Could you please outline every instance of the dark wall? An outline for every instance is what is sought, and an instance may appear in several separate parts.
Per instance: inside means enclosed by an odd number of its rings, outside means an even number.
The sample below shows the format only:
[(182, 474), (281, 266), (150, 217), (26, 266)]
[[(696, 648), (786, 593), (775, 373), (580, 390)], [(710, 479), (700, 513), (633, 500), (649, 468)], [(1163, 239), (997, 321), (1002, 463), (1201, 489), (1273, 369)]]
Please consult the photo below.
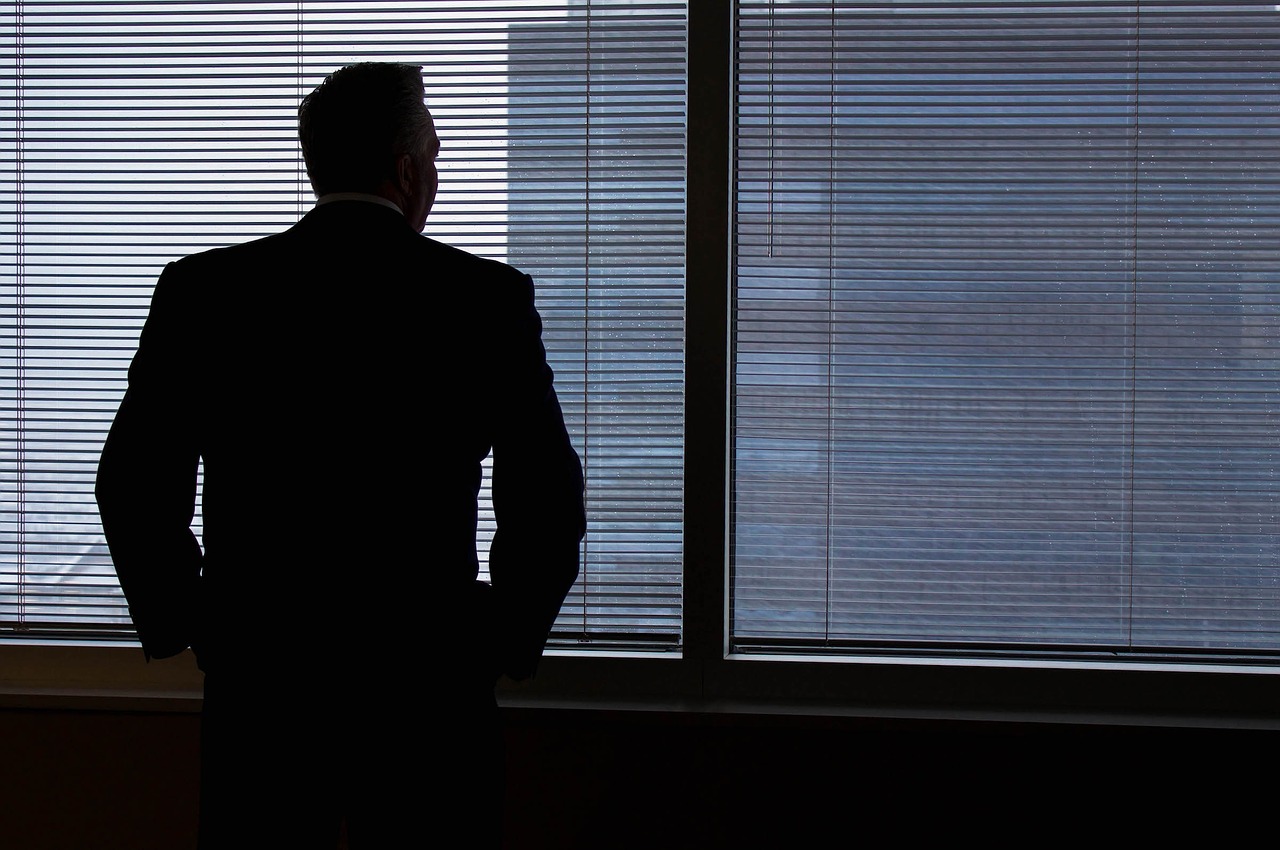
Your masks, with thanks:
[(0, 710), (0, 846), (14, 850), (152, 850), (181, 850), (194, 847), (197, 790), (198, 720), (195, 714), (92, 711), (23, 710)]
[[(1111, 845), (1118, 841), (1242, 844), (1270, 822), (1278, 752), (1276, 732), (931, 721), (866, 720), (523, 709), (506, 712), (509, 758), (508, 847), (607, 850), (618, 848), (769, 848), (912, 846), (977, 841), (980, 845), (1063, 846), (1063, 842)], [(9, 709), (0, 711), (0, 847), (16, 850), (186, 850), (194, 847), (198, 719), (193, 713)]]

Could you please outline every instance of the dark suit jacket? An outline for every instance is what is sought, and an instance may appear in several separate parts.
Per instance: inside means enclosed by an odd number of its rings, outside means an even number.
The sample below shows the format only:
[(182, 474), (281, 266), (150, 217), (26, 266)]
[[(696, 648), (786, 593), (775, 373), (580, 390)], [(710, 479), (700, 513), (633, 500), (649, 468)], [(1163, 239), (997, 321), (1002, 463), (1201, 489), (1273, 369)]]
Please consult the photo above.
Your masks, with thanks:
[[(474, 256), (415, 233), (396, 211), (362, 201), (344, 201), (319, 206), (282, 234), (173, 261), (159, 279), (120, 407), (100, 459), (96, 494), (109, 549), (147, 658), (172, 656), (191, 645), (204, 671), (312, 659), (320, 670), (334, 663), (395, 663), (417, 656), (428, 670), (445, 658), (477, 670), (490, 686), (501, 671), (519, 680), (532, 674), (554, 619), (578, 571), (578, 547), (585, 530), (581, 464), (568, 438), (543, 347), (531, 280), (509, 266)], [(491, 585), (477, 582), (477, 497), (484, 459), (492, 450), (495, 533), (490, 554)], [(191, 530), (199, 461), (203, 461), (203, 552)]]

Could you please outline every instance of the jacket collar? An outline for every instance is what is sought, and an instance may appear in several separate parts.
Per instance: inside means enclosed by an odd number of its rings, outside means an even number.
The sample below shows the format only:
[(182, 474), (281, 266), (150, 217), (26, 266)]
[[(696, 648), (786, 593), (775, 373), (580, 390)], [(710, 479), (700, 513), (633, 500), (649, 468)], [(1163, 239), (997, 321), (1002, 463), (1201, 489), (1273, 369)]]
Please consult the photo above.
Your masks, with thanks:
[(330, 203), (346, 201), (358, 201), (377, 204), (394, 210), (403, 216), (403, 210), (391, 200), (375, 194), (355, 192), (344, 192), (340, 193), (330, 193), (319, 197), (316, 202), (316, 206), (326, 205)]

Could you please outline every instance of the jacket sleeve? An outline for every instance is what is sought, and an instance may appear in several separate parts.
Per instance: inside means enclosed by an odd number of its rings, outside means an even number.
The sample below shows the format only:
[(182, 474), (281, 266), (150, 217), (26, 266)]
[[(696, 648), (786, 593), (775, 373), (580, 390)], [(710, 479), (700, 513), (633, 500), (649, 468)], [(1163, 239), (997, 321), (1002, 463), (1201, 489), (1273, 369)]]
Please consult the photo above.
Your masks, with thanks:
[(570, 441), (541, 338), (541, 319), (535, 308), (532, 279), (521, 274), (516, 296), (499, 329), (504, 353), (503, 375), (498, 385), (498, 416), (492, 451), (492, 494), (496, 525), (489, 556), (501, 672), (517, 681), (533, 676), (555, 619), (579, 572), (579, 545), (586, 531), (582, 464)]
[(98, 465), (95, 494), (109, 551), (147, 660), (177, 655), (192, 643), (198, 617), (198, 591), (202, 552), (190, 525), (194, 516), (199, 455), (193, 394), (194, 315), (172, 263), (160, 277), (128, 376), (128, 386), (106, 440)]

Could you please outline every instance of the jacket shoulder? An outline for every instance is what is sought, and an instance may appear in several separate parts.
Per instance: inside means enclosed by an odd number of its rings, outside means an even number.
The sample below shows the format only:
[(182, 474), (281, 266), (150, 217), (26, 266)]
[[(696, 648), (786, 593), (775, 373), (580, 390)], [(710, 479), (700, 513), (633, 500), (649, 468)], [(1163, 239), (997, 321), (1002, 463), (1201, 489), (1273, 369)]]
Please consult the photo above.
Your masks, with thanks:
[(188, 254), (170, 262), (166, 268), (175, 273), (198, 273), (202, 271), (251, 261), (255, 258), (284, 249), (285, 233), (276, 233), (236, 244), (205, 249)]
[(422, 235), (418, 240), (429, 256), (429, 261), (437, 267), (465, 274), (474, 279), (491, 281), (494, 285), (519, 287), (531, 286), (531, 281), (528, 275), (508, 263), (484, 257)]

